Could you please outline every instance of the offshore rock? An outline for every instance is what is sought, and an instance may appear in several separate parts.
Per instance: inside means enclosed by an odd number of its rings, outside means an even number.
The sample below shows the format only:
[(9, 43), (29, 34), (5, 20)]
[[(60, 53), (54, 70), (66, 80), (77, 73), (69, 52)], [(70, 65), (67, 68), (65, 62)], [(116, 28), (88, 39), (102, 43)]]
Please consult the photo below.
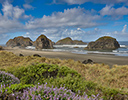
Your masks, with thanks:
[(100, 38), (94, 42), (90, 42), (86, 48), (84, 49), (91, 50), (111, 50), (118, 49), (120, 46), (117, 40), (114, 38), (107, 36), (105, 36)]
[(70, 45), (75, 45), (75, 44), (79, 45), (83, 45), (88, 44), (84, 42), (80, 40), (81, 41), (77, 40), (73, 40), (69, 37), (62, 39), (56, 42), (55, 44), (58, 45), (65, 45), (63, 44)]
[(16, 37), (13, 39), (11, 39), (5, 44), (9, 47), (17, 47), (15, 46), (23, 47), (32, 46), (33, 45), (33, 41), (29, 38), (28, 37), (26, 38), (22, 36), (18, 36), (20, 37)]
[(34, 43), (34, 47), (35, 46), (37, 50), (46, 49), (53, 49), (53, 44), (51, 40), (49, 39), (44, 35), (40, 35), (36, 40)]

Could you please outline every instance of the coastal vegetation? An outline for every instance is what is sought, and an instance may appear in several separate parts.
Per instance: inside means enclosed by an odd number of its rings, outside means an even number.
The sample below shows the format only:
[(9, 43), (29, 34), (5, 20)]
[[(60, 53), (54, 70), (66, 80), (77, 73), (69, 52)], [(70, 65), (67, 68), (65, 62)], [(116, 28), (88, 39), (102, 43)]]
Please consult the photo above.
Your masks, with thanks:
[[(2, 94), (0, 94), (0, 98), (12, 98), (17, 97), (17, 98), (21, 97), (24, 98), (25, 94), (27, 99), (28, 94), (29, 95), (29, 99), (33, 97), (34, 98), (42, 97), (43, 99), (46, 98), (50, 99), (50, 95), (53, 98), (57, 92), (58, 91), (62, 91), (57, 95), (62, 95), (58, 98), (65, 100), (66, 100), (66, 98), (74, 99), (70, 97), (77, 98), (76, 100), (81, 98), (86, 99), (88, 98), (97, 100), (102, 99), (106, 100), (110, 99), (117, 100), (127, 100), (128, 96), (128, 65), (121, 66), (115, 65), (111, 68), (107, 65), (103, 64), (83, 64), (79, 61), (75, 61), (71, 59), (67, 60), (54, 59), (50, 58), (31, 56), (17, 56), (10, 52), (2, 51), (0, 51), (0, 68), (1, 72), (0, 74), (0, 78), (2, 81), (0, 82), (1, 86), (0, 91), (2, 91)], [(12, 84), (13, 80), (16, 80), (17, 84), (13, 83)], [(30, 89), (33, 90), (32, 94), (30, 93)], [(46, 90), (46, 92), (42, 91)], [(18, 80), (19, 78), (20, 82)], [(66, 95), (66, 97), (63, 96)], [(23, 91), (28, 91), (26, 92)], [(71, 91), (69, 92), (66, 91)], [(50, 94), (48, 95), (45, 94)]]

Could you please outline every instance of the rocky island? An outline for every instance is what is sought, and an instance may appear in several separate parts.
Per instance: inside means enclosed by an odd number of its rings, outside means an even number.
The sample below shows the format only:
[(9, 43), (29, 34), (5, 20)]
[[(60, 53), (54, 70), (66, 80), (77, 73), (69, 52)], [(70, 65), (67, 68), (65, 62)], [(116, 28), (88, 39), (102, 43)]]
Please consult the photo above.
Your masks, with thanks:
[(74, 44), (79, 45), (84, 45), (88, 43), (86, 43), (81, 40), (80, 41), (78, 40), (73, 40), (69, 37), (67, 37), (65, 38), (60, 40), (55, 43), (57, 45), (61, 45), (65, 44), (70, 45), (76, 45)]
[(91, 50), (111, 50), (118, 49), (120, 46), (117, 40), (114, 38), (107, 36), (103, 36), (105, 37), (101, 37), (94, 42), (90, 42), (86, 48), (84, 49)]

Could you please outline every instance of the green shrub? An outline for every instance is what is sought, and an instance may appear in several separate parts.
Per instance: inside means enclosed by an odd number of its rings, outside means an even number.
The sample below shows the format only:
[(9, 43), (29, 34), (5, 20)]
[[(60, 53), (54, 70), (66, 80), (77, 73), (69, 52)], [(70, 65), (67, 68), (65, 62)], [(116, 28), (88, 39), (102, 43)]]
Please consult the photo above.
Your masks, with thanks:
[(15, 69), (15, 72), (14, 70), (13, 74), (20, 79), (22, 83), (27, 84), (31, 84), (44, 83), (44, 80), (51, 77), (55, 78), (58, 77), (65, 77), (69, 74), (71, 74), (71, 76), (76, 76), (80, 77), (81, 75), (75, 71), (67, 67), (60, 67), (57, 65), (50, 65), (43, 63), (39, 64), (37, 64), (25, 67), (21, 67), (17, 69)]
[(110, 99), (113, 100), (127, 100), (128, 98), (128, 93), (124, 93), (124, 92), (117, 89), (115, 89), (104, 87), (100, 87), (99, 89), (101, 90), (103, 94), (103, 98), (106, 100)]
[(8, 94), (10, 94), (14, 92), (19, 92), (19, 91), (23, 92), (23, 88), (24, 89), (31, 87), (34, 87), (34, 85), (30, 84), (25, 84), (19, 83), (21, 84), (13, 84), (10, 86), (2, 89), (3, 94), (6, 90), (7, 95)]
[(55, 79), (52, 77), (48, 79), (45, 80), (46, 83), (47, 81), (47, 85), (51, 87), (52, 86), (60, 88), (60, 87), (64, 87), (71, 90), (73, 92), (81, 94), (81, 95), (85, 92), (89, 95), (91, 96), (93, 94), (98, 94), (95, 92), (94, 91), (96, 87), (96, 84), (92, 82), (85, 81), (82, 77), (80, 77), (76, 76), (78, 77), (73, 76), (72, 78), (71, 74), (69, 74), (65, 77), (58, 77)]

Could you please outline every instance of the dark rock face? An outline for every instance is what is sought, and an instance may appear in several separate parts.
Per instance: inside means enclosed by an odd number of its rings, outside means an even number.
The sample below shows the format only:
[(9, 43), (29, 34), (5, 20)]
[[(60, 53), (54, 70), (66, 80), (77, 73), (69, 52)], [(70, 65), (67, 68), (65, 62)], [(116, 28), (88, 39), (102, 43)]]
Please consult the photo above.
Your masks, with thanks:
[(42, 57), (38, 54), (35, 54), (32, 56), (37, 57)]
[(16, 37), (13, 39), (11, 39), (5, 44), (9, 47), (13, 47), (18, 46), (23, 47), (32, 46), (33, 45), (33, 41), (29, 38), (26, 38), (22, 36), (18, 36), (20, 37)]
[(4, 47), (0, 46), (0, 50), (3, 50), (3, 48)]
[(23, 54), (19, 54), (20, 57), (24, 57), (24, 55)]
[(81, 63), (86, 64), (93, 64), (93, 61), (90, 59), (86, 60), (85, 60)]
[(35, 46), (37, 50), (46, 49), (53, 49), (53, 44), (51, 40), (49, 39), (44, 35), (40, 35), (36, 40), (34, 43)]
[(114, 38), (107, 36), (105, 36), (100, 38), (94, 42), (90, 42), (86, 48), (84, 49), (91, 50), (113, 50), (119, 48), (120, 46), (117, 40)]
[(62, 39), (56, 42), (55, 44), (57, 45), (61, 45), (66, 44), (71, 45), (76, 44), (81, 45), (88, 44), (82, 41), (77, 40), (73, 40), (69, 37), (66, 38)]
[(53, 45), (55, 45), (55, 42), (52, 42)]

